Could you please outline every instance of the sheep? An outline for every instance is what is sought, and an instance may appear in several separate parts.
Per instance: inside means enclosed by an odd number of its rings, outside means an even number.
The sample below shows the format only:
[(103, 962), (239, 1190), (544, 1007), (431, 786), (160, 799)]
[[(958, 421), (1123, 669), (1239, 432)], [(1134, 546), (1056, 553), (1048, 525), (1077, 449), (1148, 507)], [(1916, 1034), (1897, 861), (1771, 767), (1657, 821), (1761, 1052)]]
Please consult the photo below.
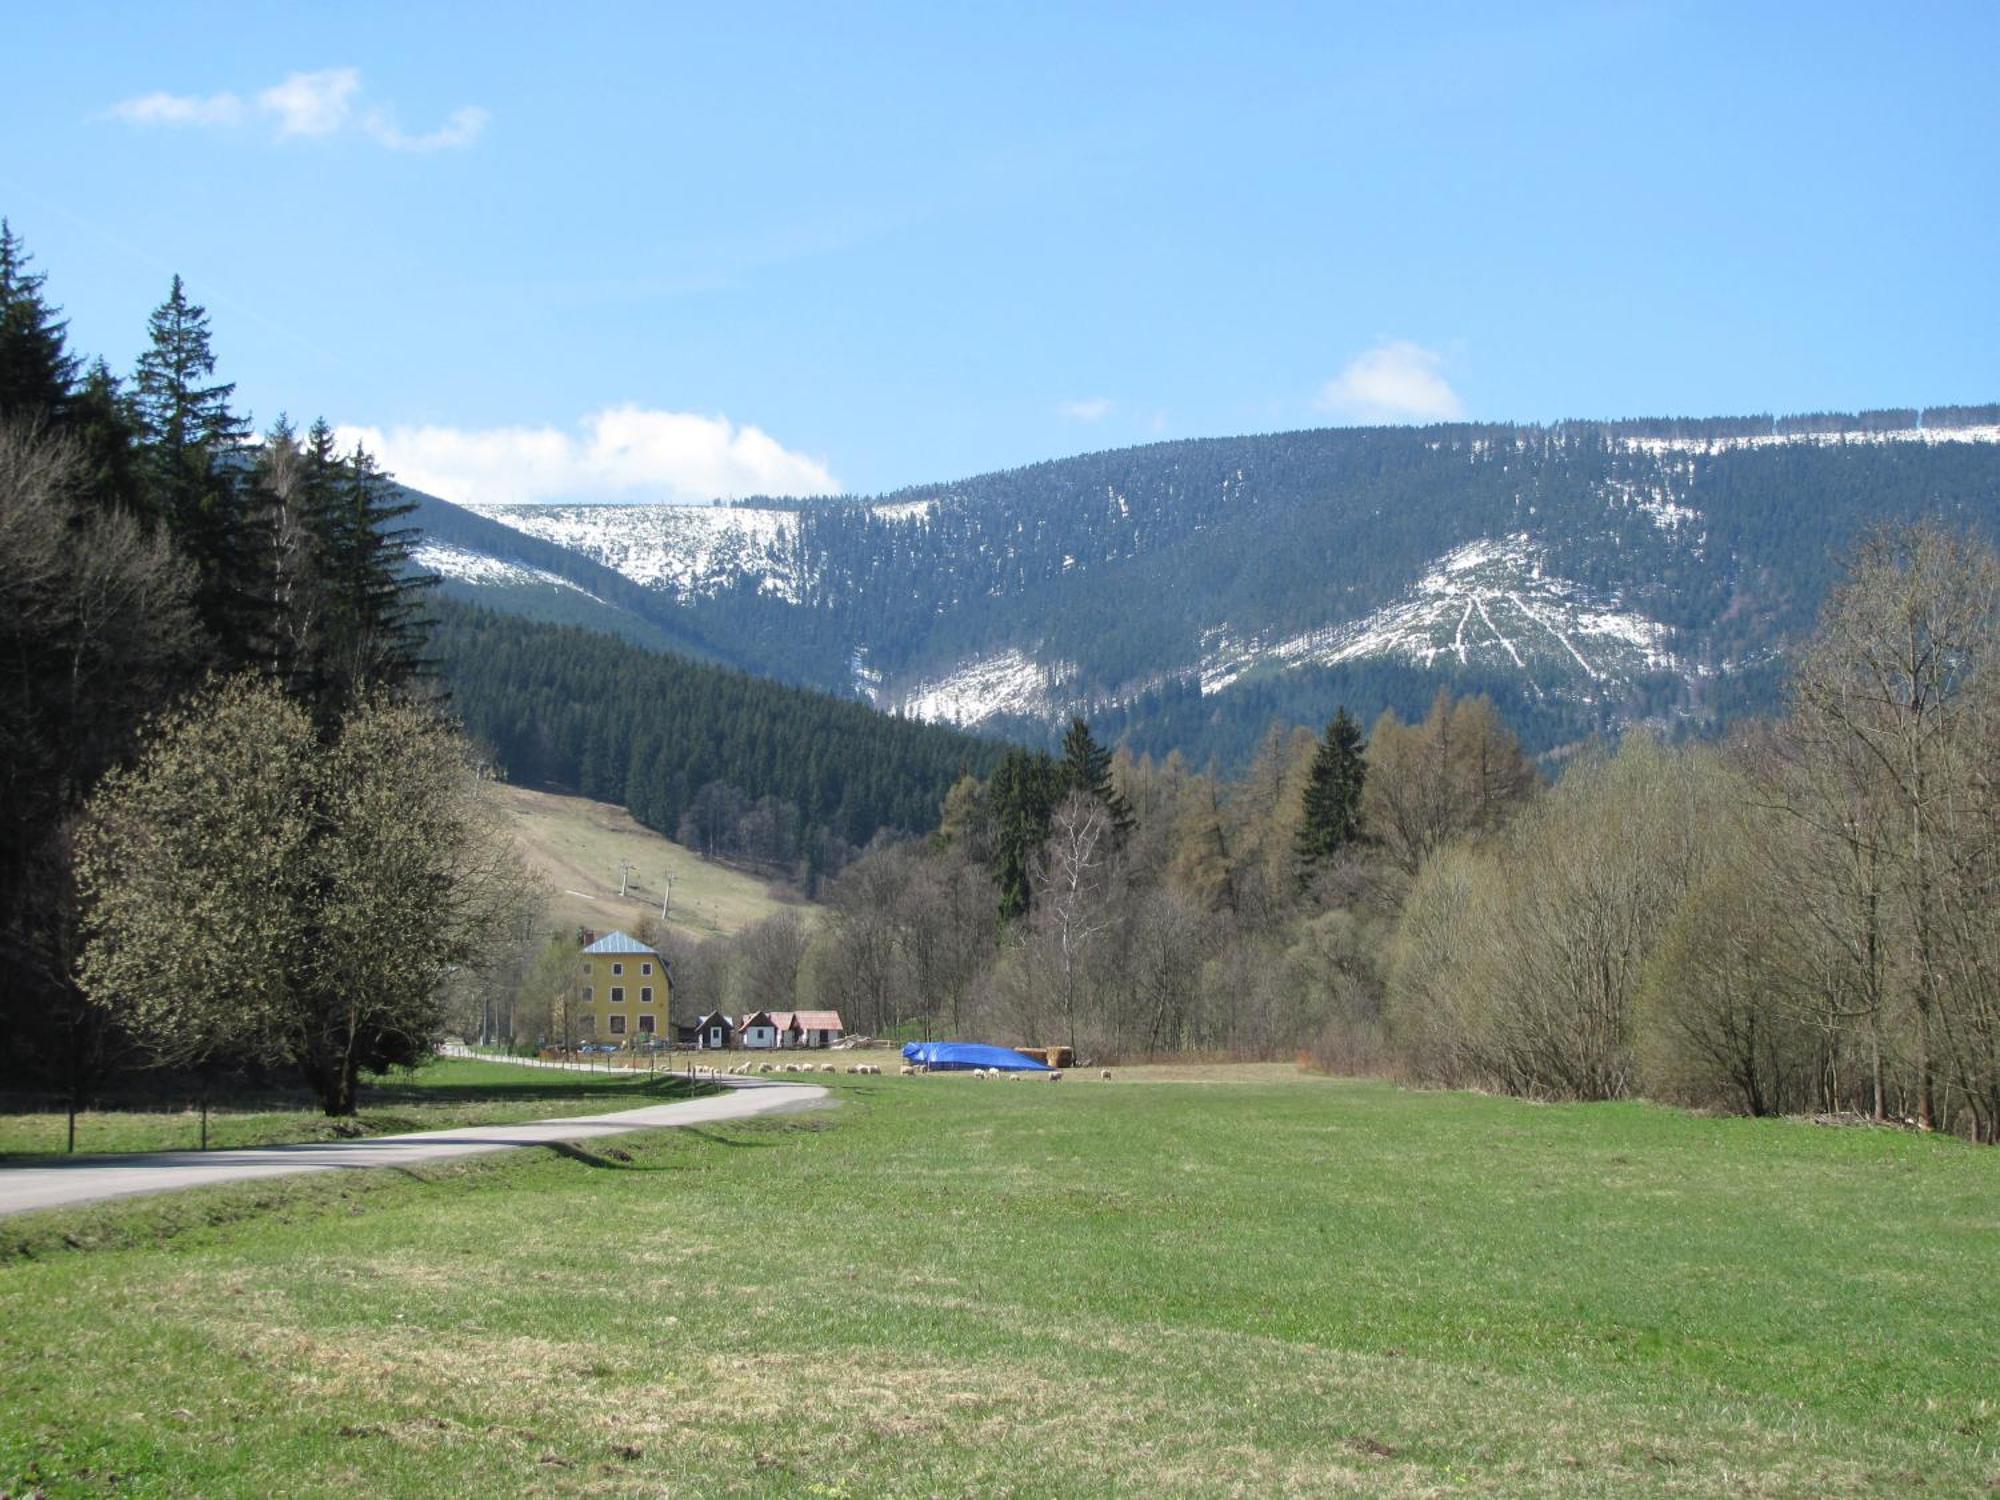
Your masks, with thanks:
[(916, 1070), (908, 1064), (904, 1064), (899, 1066), (899, 1076), (914, 1076)]
[(1112, 1076), (1110, 1068), (1103, 1068), (1100, 1075), (1102, 1080), (1110, 1080)]
[(1063, 1075), (1062, 1070), (1052, 1070), (1048, 1075), (1049, 1081), (1053, 1083), (1061, 1082)]
[(871, 1076), (879, 1076), (881, 1071), (879, 1065), (867, 1064), (862, 1064), (861, 1071), (865, 1074)]

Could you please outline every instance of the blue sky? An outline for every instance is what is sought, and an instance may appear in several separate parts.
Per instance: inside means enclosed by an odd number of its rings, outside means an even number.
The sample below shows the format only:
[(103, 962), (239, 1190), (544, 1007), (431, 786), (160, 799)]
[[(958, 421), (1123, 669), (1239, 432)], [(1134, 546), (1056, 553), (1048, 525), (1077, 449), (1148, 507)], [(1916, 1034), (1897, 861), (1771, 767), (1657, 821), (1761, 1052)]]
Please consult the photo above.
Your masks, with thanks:
[(1135, 441), (1359, 421), (1729, 413), (2000, 400), (2000, 5), (1738, 4), (1205, 7), (797, 7), (73, 4), (13, 13), (0, 107), (0, 207), (35, 254), (81, 348), (128, 368), (173, 271), (211, 311), (223, 370), (257, 418), (321, 414), (367, 435), (403, 476), (463, 499), (690, 499), (764, 489), (877, 491)]

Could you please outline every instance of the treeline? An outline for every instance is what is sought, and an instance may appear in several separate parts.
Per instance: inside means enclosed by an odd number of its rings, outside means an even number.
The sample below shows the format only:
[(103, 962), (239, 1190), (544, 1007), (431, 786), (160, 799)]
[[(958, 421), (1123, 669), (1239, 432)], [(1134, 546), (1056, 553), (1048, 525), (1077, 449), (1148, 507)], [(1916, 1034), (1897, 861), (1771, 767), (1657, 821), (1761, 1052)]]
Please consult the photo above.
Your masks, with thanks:
[(1865, 544), (1796, 665), (1786, 717), (1750, 728), (1730, 747), (1666, 750), (1643, 738), (1566, 776), (1560, 788), (1488, 845), (1459, 849), (1422, 870), (1405, 909), (1389, 986), (1391, 1028), (1418, 1077), (1553, 1097), (1601, 1098), (1640, 1093), (1761, 1113), (1848, 1110), (2000, 1141), (2000, 663), (2000, 561), (1987, 546), (1924, 528)]
[(465, 726), (517, 781), (557, 785), (625, 806), (638, 821), (714, 855), (749, 859), (814, 880), (884, 832), (920, 833), (934, 826), (944, 794), (961, 774), (988, 772), (1002, 754), (998, 745), (946, 728), (886, 716), (864, 705), (634, 646), (593, 632), (530, 622), (440, 600), (433, 648)]
[[(148, 325), (146, 349), (128, 378), (69, 350), (66, 325), (12, 227), (0, 220), (0, 893), (0, 1063), (10, 1080), (78, 1097), (112, 1072), (161, 1062), (210, 1070), (256, 1064), (299, 1069), (335, 1112), (350, 1108), (356, 1069), (424, 1056), (423, 991), (477, 954), (476, 932), (449, 914), (468, 892), (429, 861), (451, 854), (469, 871), (492, 845), (472, 836), (463, 745), (429, 704), (427, 577), (411, 568), (407, 502), (364, 451), (339, 452), (324, 421), (301, 434), (282, 417), (257, 441), (216, 371), (208, 318), (177, 275)], [(388, 973), (379, 958), (387, 921), (370, 894), (395, 897), (398, 921), (422, 930)]]
[(1240, 779), (1192, 769), (1181, 757), (1108, 756), (1079, 722), (1059, 758), (1023, 751), (953, 787), (933, 838), (872, 851), (827, 886), (828, 919), (812, 932), (792, 920), (677, 954), (676, 1005), (839, 1007), (854, 1031), (1073, 1044), (1093, 1060), (1208, 1051), (1274, 1058), (1306, 1053), (1328, 1068), (1555, 1099), (1646, 1097), (1752, 1114), (1815, 1113), (1904, 1121), (1991, 1142), (2000, 1137), (2000, 561), (1984, 543), (1932, 527), (1878, 535), (1857, 551), (1797, 664), (1787, 713), (1720, 743), (1668, 746), (1645, 734), (1583, 751), (1551, 786), (1488, 700), (1439, 698), (1419, 721), (1385, 713), (1366, 735), (1342, 713), (1321, 733), (1273, 726)]

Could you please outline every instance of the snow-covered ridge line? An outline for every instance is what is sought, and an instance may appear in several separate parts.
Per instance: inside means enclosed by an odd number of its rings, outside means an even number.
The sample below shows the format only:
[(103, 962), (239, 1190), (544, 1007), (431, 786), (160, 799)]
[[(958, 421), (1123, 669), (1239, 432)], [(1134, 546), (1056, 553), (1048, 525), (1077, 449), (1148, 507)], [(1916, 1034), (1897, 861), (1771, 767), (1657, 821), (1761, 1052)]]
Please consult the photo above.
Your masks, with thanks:
[(424, 542), (411, 549), (411, 558), (421, 568), (448, 578), (480, 585), (546, 585), (569, 589), (594, 600), (598, 597), (579, 585), (551, 571), (504, 560), (449, 544)]
[(1670, 452), (1714, 453), (1729, 450), (1808, 444), (1824, 446), (1840, 444), (1941, 443), (2000, 443), (2000, 424), (1951, 428), (1911, 428), (1880, 431), (1847, 430), (1821, 433), (1758, 434), (1709, 438), (1616, 435), (1617, 444), (1629, 450), (1659, 454)]

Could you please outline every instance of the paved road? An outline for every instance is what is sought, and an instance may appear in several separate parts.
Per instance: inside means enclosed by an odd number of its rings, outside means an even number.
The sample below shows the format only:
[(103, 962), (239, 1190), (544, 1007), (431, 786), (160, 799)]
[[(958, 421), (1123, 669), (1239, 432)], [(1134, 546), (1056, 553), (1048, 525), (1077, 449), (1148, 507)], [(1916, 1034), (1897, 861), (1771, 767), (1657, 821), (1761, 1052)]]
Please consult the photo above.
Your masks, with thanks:
[(723, 1122), (813, 1107), (828, 1096), (820, 1086), (722, 1077), (727, 1093), (680, 1102), (584, 1117), (320, 1143), (207, 1152), (191, 1151), (74, 1158), (30, 1166), (0, 1167), (0, 1216), (217, 1183), (313, 1172), (407, 1165), (481, 1155), (527, 1146), (592, 1139), (643, 1130)]

